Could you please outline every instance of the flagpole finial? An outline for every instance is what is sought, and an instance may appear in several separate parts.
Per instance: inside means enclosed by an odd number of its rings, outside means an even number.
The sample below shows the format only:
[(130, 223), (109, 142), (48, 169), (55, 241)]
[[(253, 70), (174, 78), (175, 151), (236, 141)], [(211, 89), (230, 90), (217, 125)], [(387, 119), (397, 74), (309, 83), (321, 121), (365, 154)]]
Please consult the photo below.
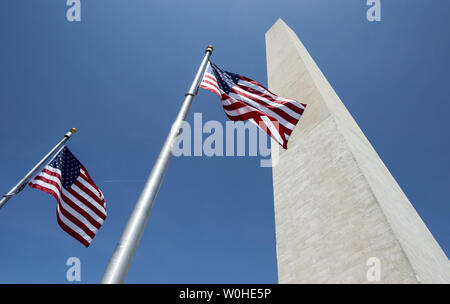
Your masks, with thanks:
[(64, 137), (69, 138), (75, 133), (76, 133), (76, 128), (71, 128), (64, 136)]
[(213, 46), (212, 45), (208, 45), (208, 46), (205, 52), (208, 52), (208, 50), (211, 54), (213, 51)]

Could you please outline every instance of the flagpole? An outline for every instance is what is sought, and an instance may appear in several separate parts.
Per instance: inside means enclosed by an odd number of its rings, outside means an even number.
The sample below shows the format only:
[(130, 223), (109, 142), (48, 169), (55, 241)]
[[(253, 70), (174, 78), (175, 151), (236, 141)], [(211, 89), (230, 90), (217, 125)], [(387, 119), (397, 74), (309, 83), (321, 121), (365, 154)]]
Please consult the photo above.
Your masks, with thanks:
[(39, 169), (52, 155), (52, 154), (67, 142), (76, 131), (77, 129), (73, 128), (64, 135), (63, 139), (34, 166), (16, 185), (6, 194), (1, 197), (0, 202), (0, 208), (2, 208), (11, 197), (23, 190), (27, 183), (31, 178)]
[(124, 282), (136, 250), (149, 217), (152, 208), (166, 172), (172, 155), (172, 149), (175, 144), (178, 135), (192, 103), (194, 97), (197, 93), (200, 80), (214, 48), (210, 44), (205, 51), (205, 55), (189, 90), (185, 95), (184, 101), (165, 141), (158, 157), (150, 173), (143, 189), (139, 197), (124, 229), (102, 278), (101, 283), (106, 284), (115, 284)]

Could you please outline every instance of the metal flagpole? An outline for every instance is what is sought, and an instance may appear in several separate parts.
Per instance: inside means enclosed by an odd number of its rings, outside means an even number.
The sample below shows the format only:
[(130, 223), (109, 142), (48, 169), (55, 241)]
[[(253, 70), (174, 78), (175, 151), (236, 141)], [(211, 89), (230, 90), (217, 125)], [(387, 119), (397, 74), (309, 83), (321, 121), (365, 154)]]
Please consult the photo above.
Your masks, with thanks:
[(67, 142), (68, 139), (76, 132), (76, 128), (71, 128), (69, 132), (66, 133), (61, 141), (42, 159), (12, 188), (9, 192), (1, 197), (0, 202), (0, 208), (2, 208), (11, 197), (23, 190), (27, 183), (30, 179), (39, 169), (52, 155), (56, 151)]
[(112, 284), (123, 283), (125, 279), (139, 242), (149, 217), (152, 208), (166, 172), (172, 155), (172, 149), (176, 142), (176, 137), (180, 133), (182, 125), (186, 117), (194, 97), (197, 93), (201, 77), (214, 48), (210, 45), (205, 51), (205, 55), (192, 84), (189, 90), (185, 95), (185, 99), (181, 107), (161, 150), (159, 155), (149, 175), (145, 185), (139, 197), (124, 229), (102, 278), (101, 283), (108, 284)]

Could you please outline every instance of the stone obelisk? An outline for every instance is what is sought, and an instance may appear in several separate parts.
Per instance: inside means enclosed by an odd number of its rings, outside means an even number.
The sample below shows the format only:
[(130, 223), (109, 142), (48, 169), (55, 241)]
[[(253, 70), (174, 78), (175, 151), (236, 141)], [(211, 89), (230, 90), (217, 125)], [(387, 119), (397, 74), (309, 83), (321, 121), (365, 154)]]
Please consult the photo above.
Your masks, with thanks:
[(384, 283), (450, 283), (450, 262), (405, 195), (342, 102), (296, 35), (280, 18), (266, 33), (266, 46), (269, 89), (276, 94), (295, 99), (307, 104), (307, 108), (289, 141), (288, 150), (280, 151), (278, 164), (273, 168), (273, 177), (278, 273), (279, 283), (365, 283), (373, 281)]

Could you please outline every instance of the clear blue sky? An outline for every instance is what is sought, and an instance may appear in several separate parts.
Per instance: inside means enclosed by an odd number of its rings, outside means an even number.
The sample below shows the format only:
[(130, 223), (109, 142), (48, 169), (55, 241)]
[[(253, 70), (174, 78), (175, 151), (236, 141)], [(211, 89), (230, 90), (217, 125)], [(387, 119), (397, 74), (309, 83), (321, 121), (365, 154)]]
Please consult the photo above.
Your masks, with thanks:
[[(449, 141), (450, 81), (450, 2), (446, 0), (413, 0), (382, 1), (382, 22), (372, 23), (367, 22), (365, 1), (347, 0), (208, 1), (82, 0), (82, 22), (67, 22), (65, 1), (43, 0), (3, 0), (0, 4), (0, 192), (5, 193), (73, 126), (80, 131), (70, 140), (69, 147), (85, 166), (106, 197), (109, 216), (88, 250), (58, 227), (55, 214), (56, 202), (50, 195), (27, 188), (0, 210), (0, 283), (66, 283), (66, 259), (73, 256), (81, 259), (82, 283), (98, 283), (113, 250), (199, 64), (206, 44), (214, 44), (213, 61), (224, 69), (245, 75), (267, 85), (264, 34), (280, 16), (296, 32), (377, 151), (447, 255), (450, 251), (450, 145)], [(127, 283), (277, 283), (272, 181), (271, 168), (260, 168), (258, 157), (184, 157), (173, 158), (128, 276)], [(202, 90), (194, 101), (188, 120), (192, 122), (194, 112), (202, 112), (204, 120), (227, 121), (218, 98), (211, 93)]]

